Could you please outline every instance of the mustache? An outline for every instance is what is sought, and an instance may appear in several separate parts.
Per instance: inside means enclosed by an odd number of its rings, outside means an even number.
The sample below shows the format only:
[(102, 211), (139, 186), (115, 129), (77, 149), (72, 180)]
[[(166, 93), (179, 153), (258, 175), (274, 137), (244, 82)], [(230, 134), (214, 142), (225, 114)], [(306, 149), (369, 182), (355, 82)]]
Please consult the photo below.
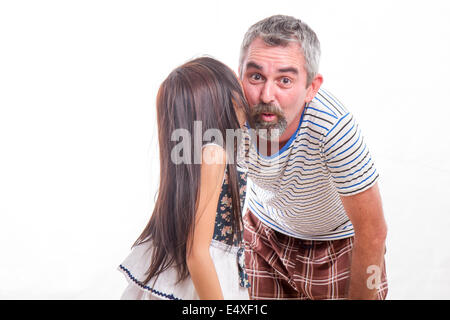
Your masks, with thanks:
[(251, 116), (254, 117), (261, 115), (263, 113), (271, 113), (275, 115), (279, 118), (285, 118), (284, 113), (282, 109), (278, 106), (272, 104), (260, 103), (252, 108), (251, 109)]

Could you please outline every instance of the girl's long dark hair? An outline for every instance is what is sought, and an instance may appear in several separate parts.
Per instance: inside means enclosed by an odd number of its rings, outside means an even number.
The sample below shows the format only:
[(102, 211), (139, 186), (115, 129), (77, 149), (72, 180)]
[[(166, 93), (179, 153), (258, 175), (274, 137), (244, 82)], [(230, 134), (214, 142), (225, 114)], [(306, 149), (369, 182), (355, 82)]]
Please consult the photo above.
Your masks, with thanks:
[[(149, 222), (133, 246), (152, 240), (153, 251), (147, 278), (142, 282), (147, 283), (152, 277), (156, 280), (160, 273), (174, 265), (178, 273), (178, 282), (186, 279), (189, 274), (186, 262), (186, 251), (188, 240), (193, 233), (199, 188), (201, 165), (194, 163), (194, 152), (200, 152), (201, 160), (201, 148), (194, 148), (194, 121), (201, 121), (202, 133), (209, 129), (218, 129), (221, 133), (225, 145), (226, 129), (239, 129), (240, 125), (234, 108), (241, 108), (250, 122), (249, 110), (239, 82), (232, 70), (222, 63), (210, 57), (201, 57), (188, 62), (171, 72), (161, 85), (157, 95), (157, 114), (160, 160), (160, 181), (157, 199)], [(232, 199), (233, 220), (232, 227), (233, 236), (241, 240), (242, 221), (236, 164), (236, 147), (233, 152), (227, 154), (227, 166), (230, 192)], [(191, 162), (176, 164), (171, 160), (171, 154), (178, 142), (171, 139), (173, 132), (177, 129), (187, 129), (191, 136)]]

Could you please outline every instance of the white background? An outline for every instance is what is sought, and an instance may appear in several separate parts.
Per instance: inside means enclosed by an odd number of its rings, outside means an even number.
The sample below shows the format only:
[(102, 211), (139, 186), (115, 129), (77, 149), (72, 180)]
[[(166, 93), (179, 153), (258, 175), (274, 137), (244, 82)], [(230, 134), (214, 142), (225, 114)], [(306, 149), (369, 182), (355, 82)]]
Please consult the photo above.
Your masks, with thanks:
[(387, 263), (391, 299), (450, 299), (450, 255), (448, 236), (450, 232), (449, 106), (450, 80), (450, 1), (280, 1), (107, 1), (0, 1), (0, 299), (118, 299), (126, 284), (125, 278), (116, 269), (147, 222), (152, 211), (159, 174), (155, 124), (155, 99), (158, 86), (173, 68), (193, 57), (205, 54), (215, 57), (237, 70), (239, 48), (243, 35), (250, 25), (267, 16), (280, 13), (296, 16), (309, 24), (317, 33), (322, 45), (321, 72), (325, 78), (324, 86), (338, 97), (359, 120), (381, 176), (380, 185), (389, 229)]

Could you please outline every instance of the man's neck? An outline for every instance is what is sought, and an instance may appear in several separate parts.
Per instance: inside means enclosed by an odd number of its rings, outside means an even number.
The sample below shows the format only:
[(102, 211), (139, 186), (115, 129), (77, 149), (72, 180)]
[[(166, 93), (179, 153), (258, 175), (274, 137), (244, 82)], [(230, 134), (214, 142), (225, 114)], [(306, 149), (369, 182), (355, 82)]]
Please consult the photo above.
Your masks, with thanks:
[[(267, 140), (263, 139), (258, 136), (257, 139), (257, 149), (260, 154), (267, 157), (277, 153), (282, 147), (283, 146), (279, 146), (278, 140), (274, 142)], [(286, 144), (287, 140), (286, 142), (282, 145)]]
[(290, 139), (295, 133), (298, 127), (299, 121), (299, 119), (296, 123), (295, 130), (292, 132), (284, 132), (282, 136), (275, 140), (277, 141), (272, 141), (261, 138), (258, 135), (257, 140), (257, 146), (258, 152), (264, 156), (270, 156), (277, 153), (280, 150), (285, 146)]

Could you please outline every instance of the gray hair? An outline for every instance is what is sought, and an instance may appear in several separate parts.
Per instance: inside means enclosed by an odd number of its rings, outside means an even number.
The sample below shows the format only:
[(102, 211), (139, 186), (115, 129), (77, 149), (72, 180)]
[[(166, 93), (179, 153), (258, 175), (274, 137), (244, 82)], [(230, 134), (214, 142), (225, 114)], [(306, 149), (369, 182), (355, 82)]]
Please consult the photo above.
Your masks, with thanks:
[(241, 72), (243, 69), (243, 62), (249, 46), (255, 39), (259, 37), (266, 43), (271, 46), (285, 46), (292, 42), (298, 42), (302, 49), (305, 60), (305, 67), (307, 74), (307, 86), (309, 86), (318, 72), (320, 56), (320, 43), (314, 31), (302, 21), (291, 16), (279, 15), (275, 15), (264, 19), (251, 26), (245, 35), (241, 47), (239, 64)]

